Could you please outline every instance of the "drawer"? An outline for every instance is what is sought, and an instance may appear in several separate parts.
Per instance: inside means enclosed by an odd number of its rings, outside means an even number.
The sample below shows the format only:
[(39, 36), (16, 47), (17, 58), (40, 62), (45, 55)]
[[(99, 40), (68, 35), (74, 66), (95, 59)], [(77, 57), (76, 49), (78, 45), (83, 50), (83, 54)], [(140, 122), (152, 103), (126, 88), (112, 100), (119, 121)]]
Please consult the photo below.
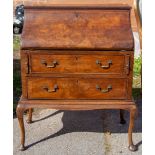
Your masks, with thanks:
[(28, 98), (31, 99), (125, 99), (127, 94), (127, 80), (125, 79), (120, 79), (114, 78), (116, 79), (102, 78), (97, 79), (91, 78), (88, 79), (82, 78), (36, 78), (32, 77), (28, 79)]
[(126, 56), (124, 55), (63, 55), (43, 54), (32, 54), (31, 57), (31, 65), (30, 63), (32, 73), (82, 73), (82, 74), (86, 73), (90, 73), (110, 74), (126, 74), (126, 63), (130, 64), (128, 63), (130, 62), (126, 62)]

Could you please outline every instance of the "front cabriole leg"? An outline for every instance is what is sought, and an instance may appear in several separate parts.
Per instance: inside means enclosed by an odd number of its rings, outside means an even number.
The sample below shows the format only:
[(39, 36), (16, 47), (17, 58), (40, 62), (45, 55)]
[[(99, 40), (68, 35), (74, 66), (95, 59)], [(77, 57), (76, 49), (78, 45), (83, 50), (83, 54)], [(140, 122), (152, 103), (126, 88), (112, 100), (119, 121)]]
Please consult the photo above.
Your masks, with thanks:
[(130, 110), (130, 119), (128, 131), (128, 135), (129, 147), (128, 147), (130, 151), (136, 151), (137, 149), (137, 147), (133, 144), (132, 135), (133, 130), (134, 126), (135, 117), (137, 113), (137, 109), (135, 104)]
[(21, 139), (20, 138), (21, 144), (20, 149), (21, 151), (25, 150), (25, 130), (23, 118), (24, 111), (26, 110), (23, 106), (22, 104), (18, 104), (17, 109), (16, 107), (16, 112), (19, 124), (20, 129)]

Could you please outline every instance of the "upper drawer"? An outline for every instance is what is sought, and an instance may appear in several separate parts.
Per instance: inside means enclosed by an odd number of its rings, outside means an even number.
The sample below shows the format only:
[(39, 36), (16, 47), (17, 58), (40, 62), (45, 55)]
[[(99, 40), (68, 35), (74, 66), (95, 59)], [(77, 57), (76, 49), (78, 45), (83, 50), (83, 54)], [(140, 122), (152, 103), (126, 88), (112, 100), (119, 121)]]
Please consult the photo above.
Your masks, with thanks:
[(82, 74), (86, 73), (111, 74), (128, 74), (129, 72), (129, 64), (130, 58), (129, 60), (129, 55), (109, 55), (107, 54), (101, 55), (61, 55), (45, 54), (31, 54), (30, 59), (30, 69), (31, 73), (82, 73)]
[(133, 36), (131, 28), (130, 19), (130, 9), (126, 7), (106, 7), (102, 6), (94, 7), (96, 6), (86, 7), (56, 7), (37, 7), (36, 8), (32, 7), (25, 8), (24, 16), (25, 16), (24, 20), (24, 24), (22, 36), (22, 49), (36, 48), (37, 49), (89, 49), (112, 50), (133, 50)]

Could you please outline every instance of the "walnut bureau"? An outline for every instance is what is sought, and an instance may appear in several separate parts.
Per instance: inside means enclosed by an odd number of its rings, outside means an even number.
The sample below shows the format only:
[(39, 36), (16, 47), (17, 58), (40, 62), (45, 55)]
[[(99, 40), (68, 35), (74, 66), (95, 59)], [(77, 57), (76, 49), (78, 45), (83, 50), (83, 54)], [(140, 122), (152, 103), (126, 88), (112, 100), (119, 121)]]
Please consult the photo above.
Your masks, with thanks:
[(128, 110), (130, 113), (130, 119), (128, 133), (129, 150), (135, 151), (137, 147), (133, 144), (132, 137), (134, 122), (137, 109), (132, 97), (132, 83), (133, 71), (134, 49), (134, 43), (130, 20), (130, 14), (131, 8), (126, 5), (64, 5), (57, 4), (59, 5), (44, 6), (38, 5), (26, 5), (24, 9), (24, 24), (22, 36), (21, 51), (21, 65), (22, 87), (22, 95), (17, 107), (17, 113), (21, 134), (21, 150), (25, 150), (25, 131), (23, 119), (23, 114), (25, 110), (28, 110), (28, 122), (32, 122), (32, 108), (48, 108), (70, 110), (83, 110), (106, 109), (116, 109), (120, 110), (120, 114), (121, 122), (124, 123), (123, 110)]

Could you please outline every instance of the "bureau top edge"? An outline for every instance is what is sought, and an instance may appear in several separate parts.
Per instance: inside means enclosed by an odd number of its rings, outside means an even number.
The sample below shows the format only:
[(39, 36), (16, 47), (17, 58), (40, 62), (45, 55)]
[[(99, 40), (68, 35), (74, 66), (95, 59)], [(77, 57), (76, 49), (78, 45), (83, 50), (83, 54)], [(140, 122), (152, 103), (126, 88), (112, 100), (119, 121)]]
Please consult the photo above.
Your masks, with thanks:
[(66, 5), (52, 5), (48, 6), (44, 5), (43, 6), (39, 5), (24, 5), (24, 9), (104, 9), (111, 10), (109, 9), (120, 10), (130, 10), (132, 7), (128, 5), (121, 5), (115, 4), (111, 5), (113, 4), (108, 5), (106, 4), (107, 5), (101, 4), (86, 4), (82, 5), (81, 3), (81, 5), (79, 4), (77, 5), (73, 4), (70, 4)]
[(46, 51), (44, 50), (49, 51), (49, 50), (54, 51), (62, 51), (73, 52), (77, 51), (76, 52), (88, 51), (86, 52), (134, 52), (134, 46), (130, 49), (125, 49), (117, 48), (119, 49), (115, 48), (111, 49), (105, 48), (98, 49), (94, 48), (95, 49), (87, 48), (78, 48), (80, 49), (74, 48), (68, 48), (70, 49), (64, 48), (59, 48), (43, 47), (22, 47), (22, 44), (20, 50), (25, 50), (23, 51), (27, 50), (32, 51), (36, 51), (40, 50), (41, 51)]

